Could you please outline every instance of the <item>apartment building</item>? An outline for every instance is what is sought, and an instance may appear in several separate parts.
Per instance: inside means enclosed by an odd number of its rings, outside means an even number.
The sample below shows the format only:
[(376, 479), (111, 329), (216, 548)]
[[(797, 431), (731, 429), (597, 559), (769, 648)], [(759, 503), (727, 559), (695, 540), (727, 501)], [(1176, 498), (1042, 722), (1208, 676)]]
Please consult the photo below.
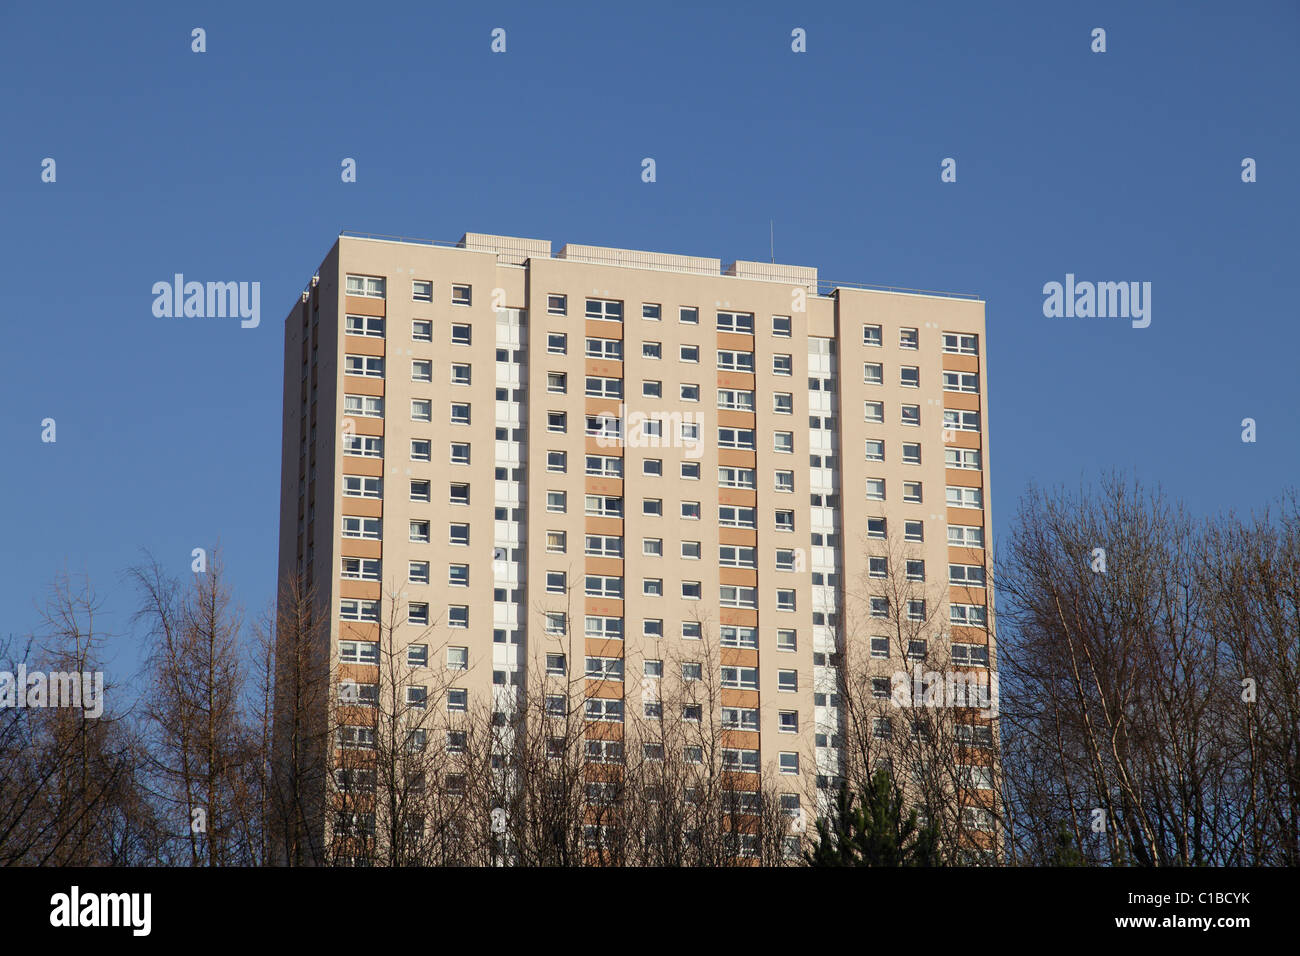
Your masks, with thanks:
[[(989, 470), (984, 305), (978, 298), (824, 284), (814, 268), (664, 254), (470, 233), (453, 245), (342, 234), (286, 319), (280, 575), (308, 581), (328, 614), (331, 663), (341, 678), (366, 686), (381, 639), (429, 675), (428, 706), (454, 709), (486, 700), (501, 708), (542, 675), (584, 668), (595, 753), (617, 748), (624, 715), (650, 713), (666, 669), (693, 678), (704, 661), (717, 670), (730, 769), (763, 773), (789, 790), (791, 807), (834, 784), (841, 768), (836, 641), (861, 641), (886, 674), (906, 664), (870, 626), (879, 609), (860, 584), (880, 575), (883, 543), (906, 542), (907, 578), (929, 582), (951, 634), (954, 664), (987, 669), (992, 661), (983, 565), (989, 525)], [(560, 636), (577, 636), (578, 661), (559, 653)]]

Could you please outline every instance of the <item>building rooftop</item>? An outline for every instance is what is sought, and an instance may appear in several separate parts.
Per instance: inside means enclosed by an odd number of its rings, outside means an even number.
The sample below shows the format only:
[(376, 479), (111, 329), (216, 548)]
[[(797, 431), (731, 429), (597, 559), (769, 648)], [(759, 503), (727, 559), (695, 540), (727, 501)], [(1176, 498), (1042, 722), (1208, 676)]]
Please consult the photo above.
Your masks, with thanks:
[(721, 259), (567, 243), (555, 251), (550, 240), (471, 233), (465, 233), (458, 241), (449, 241), (384, 235), (344, 230), (339, 235), (343, 238), (433, 246), (496, 254), (500, 264), (522, 265), (529, 259), (552, 259), (622, 267), (779, 282), (803, 286), (815, 295), (828, 296), (841, 288), (958, 299), (970, 301), (983, 301), (978, 295), (856, 282), (841, 282), (819, 278), (816, 267), (737, 260), (724, 266)]

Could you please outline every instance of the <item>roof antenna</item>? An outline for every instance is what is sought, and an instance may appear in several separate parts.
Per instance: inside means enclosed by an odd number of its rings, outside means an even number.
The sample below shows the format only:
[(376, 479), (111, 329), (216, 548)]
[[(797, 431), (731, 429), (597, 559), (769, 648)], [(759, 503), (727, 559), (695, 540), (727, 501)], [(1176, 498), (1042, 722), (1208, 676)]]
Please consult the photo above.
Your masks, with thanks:
[(774, 249), (774, 229), (773, 220), (769, 219), (770, 235), (770, 247), (771, 263), (775, 264)]

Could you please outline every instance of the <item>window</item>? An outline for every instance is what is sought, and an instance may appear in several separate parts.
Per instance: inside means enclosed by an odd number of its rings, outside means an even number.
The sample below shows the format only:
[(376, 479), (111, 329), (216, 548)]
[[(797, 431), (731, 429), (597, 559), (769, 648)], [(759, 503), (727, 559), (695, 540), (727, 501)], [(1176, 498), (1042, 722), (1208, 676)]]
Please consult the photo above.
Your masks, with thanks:
[(781, 752), (779, 755), (779, 766), (781, 774), (792, 775), (799, 773), (799, 757), (798, 753), (790, 752)]
[(774, 412), (778, 414), (793, 414), (793, 395), (790, 393), (777, 392), (773, 394), (774, 404)]
[(565, 612), (558, 612), (548, 611), (544, 613), (544, 629), (545, 633), (553, 635), (565, 635), (567, 632), (567, 616)]
[(702, 597), (702, 584), (698, 581), (683, 581), (681, 585), (681, 595), (684, 600), (700, 600)]
[(643, 595), (655, 597), (663, 597), (663, 580), (659, 578), (643, 578)]
[(340, 601), (340, 619), (350, 621), (377, 622), (379, 613), (379, 601), (373, 600), (345, 599)]
[(945, 409), (943, 413), (944, 431), (959, 430), (978, 432), (980, 428), (979, 412), (975, 411)]
[(374, 664), (378, 662), (378, 644), (374, 642), (341, 641), (339, 645), (339, 658), (342, 663)]
[(888, 574), (888, 558), (881, 556), (872, 556), (868, 558), (868, 575), (872, 578), (886, 578)]
[(471, 408), (469, 403), (452, 403), (450, 407), (450, 420), (451, 424), (461, 424), (466, 425), (470, 424), (470, 418)]
[(351, 557), (342, 557), (341, 562), (340, 578), (348, 579), (378, 581), (381, 573), (381, 563), (379, 559), (375, 559)]
[(449, 544), (465, 545), (469, 545), (469, 525), (461, 523), (453, 523), (449, 525)]
[(688, 363), (699, 363), (699, 347), (694, 345), (682, 345), (679, 350), (679, 355), (680, 361)]
[(592, 376), (587, 376), (585, 393), (588, 397), (611, 398), (622, 398), (622, 380), (618, 378), (611, 378)]
[(585, 592), (587, 596), (615, 599), (621, 599), (623, 595), (623, 580), (621, 576), (587, 575), (585, 579)]
[(946, 490), (946, 502), (949, 507), (970, 508), (982, 508), (982, 490), (979, 488), (948, 486)]
[(987, 645), (953, 642), (951, 651), (952, 663), (956, 666), (981, 667), (989, 667), (989, 650)]
[(725, 527), (735, 527), (752, 528), (756, 527), (755, 518), (755, 509), (751, 507), (719, 505), (719, 525)]
[(683, 541), (681, 544), (681, 557), (685, 559), (691, 559), (698, 560), (701, 556), (701, 542), (697, 541)]
[(383, 418), (383, 397), (378, 397), (355, 395), (345, 395), (345, 401), (344, 408), (345, 414), (379, 418)]
[(747, 749), (723, 748), (722, 753), (722, 765), (725, 770), (744, 772), (757, 772), (759, 755), (757, 750)]
[(549, 553), (558, 553), (562, 554), (566, 552), (566, 545), (567, 533), (563, 531), (548, 530), (546, 533), (546, 551)]
[(661, 308), (660, 304), (654, 303), (644, 303), (642, 306), (642, 318), (648, 320), (657, 321), (661, 321)]
[(343, 496), (379, 499), (382, 495), (381, 478), (370, 476), (359, 476), (343, 475)]
[(882, 327), (879, 325), (864, 325), (863, 330), (863, 344), (866, 346), (879, 347), (883, 345), (882, 332)]
[(346, 275), (346, 295), (384, 299), (386, 294), (385, 287), (386, 279), (379, 277)]
[(585, 459), (585, 474), (595, 476), (621, 478), (623, 473), (622, 459), (617, 457), (597, 455), (587, 455)]
[(920, 384), (920, 373), (918, 367), (910, 366), (902, 366), (900, 369), (900, 385), (907, 387), (919, 388)]
[(454, 586), (466, 587), (469, 583), (469, 566), (466, 564), (450, 564), (448, 581), (449, 585)]
[(758, 644), (758, 637), (757, 628), (731, 625), (722, 625), (720, 629), (720, 644), (724, 647), (757, 648)]
[(794, 514), (792, 510), (777, 510), (774, 515), (776, 531), (795, 531)]
[(684, 324), (699, 324), (699, 315), (698, 308), (694, 307), (679, 307), (679, 321)]
[(923, 522), (920, 520), (909, 520), (904, 522), (904, 537), (905, 541), (913, 541), (918, 542), (923, 541)]
[(547, 472), (564, 473), (567, 471), (567, 453), (563, 451), (548, 450), (547, 455)]
[(567, 413), (559, 411), (548, 411), (547, 416), (547, 431), (555, 433), (565, 433), (567, 430)]
[(871, 617), (876, 618), (887, 618), (889, 614), (889, 602), (887, 597), (869, 597), (869, 612)]
[(567, 373), (551, 371), (547, 373), (547, 392), (563, 394), (567, 392)]
[(781, 453), (793, 453), (793, 432), (788, 432), (778, 431), (774, 433), (774, 451)]
[(450, 368), (451, 372), (451, 384), (456, 385), (471, 385), (471, 366), (466, 364), (452, 364)]
[(567, 573), (563, 571), (547, 571), (545, 577), (545, 588), (548, 593), (565, 593), (567, 589)]
[(701, 503), (697, 501), (683, 501), (680, 505), (680, 514), (683, 519), (692, 520), (699, 520), (701, 516)]
[(922, 483), (918, 481), (907, 481), (903, 483), (903, 501), (910, 503), (922, 503)]
[(905, 563), (905, 575), (907, 580), (921, 582), (925, 582), (925, 562), (921, 559), (908, 559)]
[(718, 446), (727, 449), (754, 449), (754, 428), (718, 428)]
[(431, 483), (427, 480), (412, 480), (410, 484), (410, 500), (415, 501), (431, 501)]
[(662, 516), (662, 499), (648, 499), (643, 499), (643, 515), (650, 516)]
[(586, 318), (621, 322), (623, 318), (623, 305), (622, 301), (587, 298), (585, 313)]
[(978, 355), (978, 341), (977, 336), (957, 333), (949, 333), (945, 332), (942, 337), (943, 351), (949, 353), (971, 355)]
[(751, 546), (725, 545), (719, 545), (719, 566), (752, 568), (756, 567), (756, 548)]
[(563, 491), (548, 491), (546, 501), (546, 511), (553, 513), (565, 513), (567, 510), (567, 492)]
[(585, 514), (590, 516), (611, 517), (621, 517), (623, 513), (622, 497), (601, 495), (586, 495), (585, 500)]
[(747, 488), (756, 488), (756, 473), (754, 469), (733, 467), (718, 467), (719, 474), (718, 483), (720, 487)]
[(777, 610), (784, 611), (796, 611), (796, 603), (795, 590), (791, 589), (777, 589), (776, 593), (777, 605)]
[(662, 347), (660, 342), (642, 342), (642, 357), (648, 359), (661, 359), (662, 355)]
[(725, 607), (757, 608), (756, 588), (726, 585), (721, 585), (719, 589), (720, 595), (720, 604)]
[(782, 629), (777, 631), (777, 649), (780, 651), (788, 651), (793, 652), (797, 650), (797, 631), (792, 629)]
[(869, 500), (885, 500), (886, 494), (886, 483), (885, 479), (879, 478), (866, 478), (866, 498)]
[(791, 337), (792, 331), (792, 323), (791, 316), (785, 315), (774, 315), (772, 318), (772, 332), (775, 337)]
[(909, 426), (918, 426), (921, 424), (920, 413), (920, 406), (912, 404), (904, 404), (900, 406), (901, 416), (901, 424)]
[(343, 455), (354, 455), (358, 458), (383, 458), (383, 439), (373, 434), (343, 434)]
[(622, 340), (590, 337), (586, 339), (586, 354), (588, 358), (616, 361), (622, 361)]
[(955, 603), (950, 605), (950, 624), (957, 626), (985, 627), (987, 623), (987, 609), (981, 605), (961, 604)]
[(864, 402), (864, 420), (868, 422), (883, 423), (884, 419), (884, 406), (883, 402), (873, 401)]
[(950, 546), (979, 548), (983, 548), (983, 527), (976, 526), (950, 525), (948, 529), (948, 542)]
[(384, 377), (384, 358), (375, 356), (355, 355), (345, 355), (345, 373), (351, 375), (380, 378)]
[(598, 614), (588, 614), (583, 625), (585, 635), (594, 640), (611, 641), (623, 641), (623, 618), (613, 618)]
[(917, 328), (902, 328), (900, 331), (900, 348), (910, 350), (917, 350), (919, 347), (919, 333)]
[(889, 639), (886, 637), (872, 637), (870, 640), (870, 656), (874, 659), (887, 659), (889, 656)]
[(792, 471), (776, 471), (774, 474), (775, 480), (774, 487), (777, 492), (794, 492), (794, 475)]
[(410, 441), (410, 458), (414, 461), (431, 461), (431, 441), (426, 439), (416, 439)]
[(451, 605), (448, 609), (447, 627), (452, 628), (464, 629), (469, 627), (469, 606)]
[(985, 569), (980, 565), (949, 564), (949, 583), (955, 585), (981, 588), (985, 587)]
[(467, 443), (451, 443), (450, 448), (450, 461), (454, 464), (470, 464), (470, 445)]
[(613, 535), (589, 534), (585, 536), (585, 555), (621, 558), (623, 554), (623, 540), (621, 536)]
[(418, 584), (427, 584), (430, 580), (430, 563), (427, 561), (408, 561), (408, 582)]
[(909, 443), (905, 442), (902, 446), (902, 459), (904, 463), (911, 464), (921, 464), (921, 447), (920, 443)]
[(585, 676), (589, 678), (602, 680), (623, 681), (624, 663), (621, 658), (605, 657), (587, 657)]
[(643, 397), (658, 398), (662, 398), (662, 383), (659, 381), (651, 381), (647, 380), (643, 382), (642, 391)]
[(464, 324), (452, 324), (450, 327), (452, 344), (465, 345), (470, 345), (472, 340), (471, 326)]
[(877, 439), (867, 439), (865, 442), (865, 460), (870, 461), (883, 462), (885, 459), (884, 441)]
[(981, 466), (981, 455), (979, 449), (949, 448), (945, 450), (945, 466), (949, 468), (972, 470), (979, 470)]
[(773, 371), (774, 375), (789, 376), (793, 375), (793, 360), (791, 355), (785, 354), (775, 354), (773, 357)]
[(449, 688), (447, 691), (447, 710), (450, 712), (466, 712), (468, 704), (468, 690), (461, 688)]
[(429, 320), (414, 320), (412, 323), (412, 341), (432, 342), (432, 322)]
[(911, 621), (924, 621), (926, 617), (926, 603), (924, 599), (911, 599), (907, 601), (907, 618)]
[(758, 710), (754, 708), (747, 708), (724, 706), (722, 710), (722, 728), (730, 730), (757, 731), (759, 727), (758, 718)]
[(943, 390), (969, 393), (979, 393), (978, 373), (943, 371)]
[(872, 385), (879, 385), (883, 384), (883, 365), (880, 363), (864, 363), (864, 383)]
[(567, 296), (563, 294), (548, 294), (547, 299), (547, 310), (548, 314), (557, 315), (567, 315)]
[[(565, 700), (563, 696), (557, 695), (548, 695), (545, 699), (545, 704), (546, 716), (554, 718), (561, 718), (565, 716), (566, 712)], [(563, 752), (562, 744), (553, 751), (548, 746), (548, 756), (560, 756)]]
[(377, 540), (381, 538), (381, 519), (344, 515), (342, 519), (342, 537), (359, 538)]
[(742, 411), (753, 412), (755, 408), (754, 392), (749, 390), (726, 389), (720, 388), (717, 392), (717, 406), (721, 409), (733, 409)]

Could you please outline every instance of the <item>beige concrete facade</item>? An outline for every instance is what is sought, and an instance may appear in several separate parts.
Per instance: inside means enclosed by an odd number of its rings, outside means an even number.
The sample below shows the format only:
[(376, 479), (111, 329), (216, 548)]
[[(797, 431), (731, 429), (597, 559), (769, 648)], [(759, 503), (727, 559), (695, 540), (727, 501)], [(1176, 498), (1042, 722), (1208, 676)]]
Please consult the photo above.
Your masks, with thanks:
[[(528, 686), (557, 642), (546, 634), (546, 611), (567, 612), (581, 642), (587, 617), (621, 618), (623, 639), (586, 639), (587, 656), (624, 658), (623, 681), (591, 681), (589, 694), (625, 698), (626, 712), (641, 714), (644, 660), (696, 661), (701, 640), (683, 636), (683, 623), (700, 622), (707, 638), (730, 626), (757, 628), (756, 646), (722, 646), (717, 666), (757, 667), (758, 687), (722, 688), (722, 705), (758, 709), (758, 731), (729, 731), (727, 745), (760, 751), (761, 767), (780, 773), (781, 754), (799, 754), (789, 790), (807, 794), (814, 777), (834, 776), (833, 722), (833, 674), (813, 655), (834, 652), (832, 628), (815, 613), (854, 613), (854, 583), (867, 576), (867, 518), (924, 522), (919, 552), (955, 602), (985, 605), (984, 588), (946, 588), (949, 563), (984, 564), (982, 548), (948, 547), (948, 525), (979, 527), (989, 546), (989, 469), (984, 304), (977, 299), (819, 285), (815, 269), (569, 245), (553, 254), (550, 242), (469, 234), (456, 246), (341, 236), (285, 322), (284, 448), (280, 546), (280, 575), (305, 574), (328, 609), (334, 662), (344, 640), (378, 641), (380, 624), (341, 619), (345, 601), (378, 601), (386, 621), (390, 594), (403, 620), (411, 603), (425, 605), (438, 636), (430, 648), (430, 668), (446, 666), (445, 647), (468, 647), (468, 665), (444, 681), (487, 701), (494, 682)], [(663, 440), (635, 434), (625, 420), (621, 442), (587, 434), (587, 417), (599, 415), (660, 417)], [(344, 577), (344, 559), (379, 560), (380, 581)], [(590, 574), (622, 579), (622, 596), (584, 594)], [(590, 534), (622, 539), (620, 556), (587, 554)], [(379, 537), (345, 537), (346, 518), (379, 520)], [(753, 606), (722, 606), (722, 587), (755, 588)], [(753, 488), (722, 486), (720, 468), (753, 469)], [(754, 548), (753, 567), (723, 566), (722, 547)], [(622, 498), (622, 515), (589, 514), (590, 495)], [(588, 455), (621, 459), (621, 476), (588, 473)], [(719, 389), (753, 393), (753, 408), (720, 408)], [(977, 488), (983, 499), (948, 507), (948, 488)], [(964, 428), (943, 432), (944, 411), (975, 413)], [(740, 315), (752, 317), (752, 329), (719, 328), (719, 313)], [(955, 448), (976, 452), (964, 468), (948, 468), (944, 453)], [(547, 592), (547, 572), (565, 572), (570, 595)], [(721, 508), (753, 509), (752, 528), (747, 520), (723, 522)], [(752, 433), (754, 447), (721, 447), (721, 428), (743, 440)], [(987, 642), (984, 632), (954, 628), (953, 639)], [(468, 608), (468, 627), (451, 629), (452, 609)], [(744, 368), (720, 368), (720, 353), (738, 353)], [(884, 500), (867, 497), (868, 479), (884, 480)], [(883, 442), (883, 461), (867, 461), (868, 441)], [(449, 565), (468, 565), (468, 582), (454, 584)], [(904, 445), (920, 444), (920, 464), (904, 461)], [(414, 500), (411, 483), (426, 481), (429, 500)], [(364, 667), (340, 663), (342, 673), (365, 680)], [(920, 424), (903, 423), (902, 406), (916, 407)], [(944, 372), (970, 375), (953, 388), (945, 388)], [(616, 302), (622, 318), (590, 318)], [(350, 492), (365, 478), (382, 480), (362, 495)], [(397, 627), (398, 645), (424, 629)], [(793, 528), (777, 527), (777, 512), (792, 512)], [(662, 621), (662, 637), (646, 637), (647, 622)], [(454, 459), (452, 445), (468, 446), (468, 463)], [(459, 543), (451, 526), (468, 526), (468, 543)], [(698, 439), (682, 438), (681, 426), (698, 426)], [(427, 584), (411, 565), (428, 562)], [(348, 278), (369, 290), (349, 296)], [(551, 335), (567, 336), (563, 354)], [(469, 423), (453, 422), (466, 405)], [(779, 604), (792, 590), (793, 610)], [(380, 334), (351, 334), (352, 325)]]

